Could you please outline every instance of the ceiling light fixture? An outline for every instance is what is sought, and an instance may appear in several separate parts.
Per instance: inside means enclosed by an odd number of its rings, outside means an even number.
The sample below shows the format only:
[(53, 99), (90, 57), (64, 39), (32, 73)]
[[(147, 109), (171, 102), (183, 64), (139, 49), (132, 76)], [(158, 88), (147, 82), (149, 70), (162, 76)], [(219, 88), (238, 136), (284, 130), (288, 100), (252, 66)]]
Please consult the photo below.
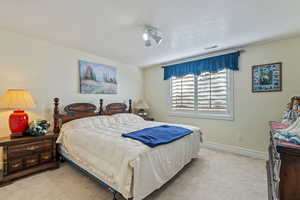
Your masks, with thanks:
[(157, 45), (159, 45), (163, 39), (162, 36), (161, 32), (156, 28), (151, 26), (146, 26), (143, 33), (142, 37), (145, 43), (145, 46), (148, 47), (152, 46), (152, 41), (155, 41)]

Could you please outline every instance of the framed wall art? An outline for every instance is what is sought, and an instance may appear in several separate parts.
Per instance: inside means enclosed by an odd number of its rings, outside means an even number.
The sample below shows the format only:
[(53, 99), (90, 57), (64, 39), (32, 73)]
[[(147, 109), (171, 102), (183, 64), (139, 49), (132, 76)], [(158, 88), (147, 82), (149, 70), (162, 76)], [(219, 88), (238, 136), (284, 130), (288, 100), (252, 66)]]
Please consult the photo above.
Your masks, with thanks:
[(252, 92), (267, 92), (282, 91), (282, 64), (283, 63), (280, 62), (276, 63), (272, 63), (268, 64), (256, 65), (252, 67)]
[(117, 83), (116, 76), (117, 71), (115, 67), (108, 66), (106, 65), (89, 62), (80, 60), (79, 62), (80, 78), (80, 93), (85, 94), (117, 94)]

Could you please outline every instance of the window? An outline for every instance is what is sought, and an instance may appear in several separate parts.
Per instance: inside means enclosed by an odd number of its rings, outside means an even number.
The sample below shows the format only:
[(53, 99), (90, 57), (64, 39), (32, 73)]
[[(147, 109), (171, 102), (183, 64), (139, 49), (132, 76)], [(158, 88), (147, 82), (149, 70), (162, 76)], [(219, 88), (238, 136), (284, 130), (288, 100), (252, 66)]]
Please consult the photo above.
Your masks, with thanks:
[(233, 75), (232, 71), (224, 69), (216, 73), (211, 73), (207, 72), (202, 74), (198, 76), (192, 75), (187, 75), (183, 77), (175, 77), (171, 78), (170, 90), (171, 92), (170, 98), (171, 106), (171, 115), (177, 115), (189, 117), (218, 118), (216, 119), (233, 119), (233, 94), (232, 90), (233, 80)]

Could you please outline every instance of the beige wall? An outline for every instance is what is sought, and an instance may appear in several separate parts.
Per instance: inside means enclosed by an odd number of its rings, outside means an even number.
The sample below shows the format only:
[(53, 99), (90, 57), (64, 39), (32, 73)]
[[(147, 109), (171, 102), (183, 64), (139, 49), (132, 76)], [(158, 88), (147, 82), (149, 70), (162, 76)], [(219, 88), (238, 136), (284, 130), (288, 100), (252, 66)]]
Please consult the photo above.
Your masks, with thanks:
[[(155, 120), (194, 125), (200, 127), (205, 136), (205, 141), (236, 146), (259, 151), (266, 151), (268, 140), (268, 121), (273, 120), (279, 120), (285, 108), (289, 98), (294, 95), (300, 95), (299, 79), (300, 75), (300, 37), (277, 41), (264, 44), (245, 47), (245, 52), (241, 54), (240, 61), (240, 70), (234, 73), (234, 96), (235, 120), (233, 121), (191, 118), (174, 117), (168, 116), (168, 107), (167, 102), (168, 96), (168, 81), (163, 81), (163, 71), (160, 66), (152, 67), (144, 69), (144, 97), (151, 107), (151, 113)], [(261, 64), (276, 62), (283, 62), (283, 92), (259, 93), (251, 93), (251, 66)]]
[[(9, 88), (24, 88), (30, 90), (37, 103), (37, 109), (30, 111), (31, 119), (40, 118), (50, 119), (52, 114), (52, 99), (55, 97), (60, 97), (63, 104), (68, 104), (74, 102), (90, 102), (97, 105), (100, 98), (104, 99), (105, 103), (112, 102), (120, 102), (127, 101), (131, 98), (135, 100), (139, 99), (142, 95), (142, 74), (141, 70), (134, 66), (130, 66), (73, 49), (66, 48), (43, 41), (29, 38), (10, 32), (0, 31), (0, 96)], [(97, 95), (79, 94), (79, 73), (78, 60), (85, 60), (117, 67), (118, 95)], [(0, 137), (8, 134), (7, 118), (10, 112), (1, 110), (0, 113)]]
[[(126, 101), (130, 98), (137, 101), (142, 95), (142, 88), (144, 92), (144, 97), (151, 107), (151, 113), (156, 120), (177, 123), (192, 124), (200, 127), (204, 133), (206, 141), (236, 146), (265, 152), (268, 141), (268, 120), (279, 120), (290, 96), (295, 95), (300, 95), (300, 90), (297, 86), (299, 82), (300, 69), (299, 65), (300, 37), (271, 42), (266, 44), (249, 46), (245, 48), (246, 52), (242, 53), (240, 59), (240, 71), (234, 73), (235, 121), (174, 117), (168, 116), (167, 102), (168, 94), (168, 81), (163, 81), (163, 70), (158, 66), (144, 69), (143, 73), (136, 67), (123, 64), (73, 49), (66, 48), (43, 41), (26, 37), (10, 32), (0, 31), (0, 96), (9, 88), (25, 88), (31, 91), (39, 107), (29, 112), (32, 119), (41, 118), (51, 119), (52, 111), (52, 97), (60, 97), (64, 105), (74, 102), (90, 102), (97, 105), (99, 98), (103, 98), (106, 103)], [(114, 66), (118, 67), (118, 95), (95, 95), (79, 94), (79, 76), (78, 63), (80, 59)], [(251, 93), (251, 65), (274, 62), (283, 61), (283, 91), (268, 93)], [(8, 135), (7, 118), (10, 111), (0, 111), (0, 136)]]

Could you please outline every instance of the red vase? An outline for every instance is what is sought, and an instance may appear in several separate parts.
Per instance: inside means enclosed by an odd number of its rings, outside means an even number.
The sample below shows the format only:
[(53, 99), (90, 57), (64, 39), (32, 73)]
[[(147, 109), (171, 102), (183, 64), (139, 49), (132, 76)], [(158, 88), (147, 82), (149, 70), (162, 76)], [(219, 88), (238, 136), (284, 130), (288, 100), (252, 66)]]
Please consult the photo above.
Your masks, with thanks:
[(9, 125), (11, 132), (11, 137), (16, 137), (21, 136), (24, 134), (28, 127), (28, 117), (27, 113), (26, 113), (22, 110), (16, 110), (10, 115), (9, 120)]

